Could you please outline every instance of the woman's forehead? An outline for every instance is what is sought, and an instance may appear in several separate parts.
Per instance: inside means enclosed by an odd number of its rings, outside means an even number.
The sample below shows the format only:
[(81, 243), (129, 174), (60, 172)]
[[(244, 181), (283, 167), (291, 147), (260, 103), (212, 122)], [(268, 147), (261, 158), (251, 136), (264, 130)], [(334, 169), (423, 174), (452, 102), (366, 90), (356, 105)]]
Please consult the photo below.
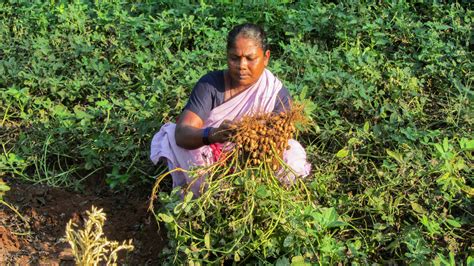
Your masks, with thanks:
[(252, 55), (260, 52), (261, 51), (263, 52), (258, 42), (257, 41), (250, 38), (241, 37), (237, 37), (235, 41), (233, 47), (227, 51), (231, 54), (237, 54), (245, 56), (250, 55)]

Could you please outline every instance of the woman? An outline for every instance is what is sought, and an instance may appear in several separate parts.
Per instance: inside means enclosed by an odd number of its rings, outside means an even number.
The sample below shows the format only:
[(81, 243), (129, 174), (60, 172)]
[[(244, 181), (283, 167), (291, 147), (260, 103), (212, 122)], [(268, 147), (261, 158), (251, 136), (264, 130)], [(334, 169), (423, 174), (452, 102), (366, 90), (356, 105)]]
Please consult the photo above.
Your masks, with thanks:
[[(188, 169), (193, 166), (209, 165), (216, 161), (222, 143), (226, 143), (232, 136), (231, 124), (242, 116), (264, 112), (280, 112), (289, 109), (291, 100), (287, 89), (283, 87), (281, 82), (266, 68), (270, 58), (270, 52), (267, 48), (265, 32), (258, 26), (253, 24), (243, 24), (236, 27), (229, 32), (227, 39), (227, 61), (228, 69), (224, 70), (211, 72), (202, 77), (194, 87), (188, 102), (176, 123), (166, 123), (153, 138), (151, 146), (151, 159), (155, 164), (161, 159), (165, 159), (170, 169), (178, 167)], [(298, 176), (305, 176), (309, 174), (310, 166), (306, 159), (305, 151), (299, 143), (294, 140), (289, 140), (290, 149), (284, 152), (283, 159), (294, 171)], [(179, 186), (183, 187), (193, 180), (184, 173), (178, 171), (172, 173), (173, 181), (173, 187)], [(197, 196), (199, 192), (204, 176), (193, 182), (190, 189)], [(283, 181), (290, 182), (294, 180), (294, 175), (288, 174)], [(291, 161), (287, 160), (291, 156)]]

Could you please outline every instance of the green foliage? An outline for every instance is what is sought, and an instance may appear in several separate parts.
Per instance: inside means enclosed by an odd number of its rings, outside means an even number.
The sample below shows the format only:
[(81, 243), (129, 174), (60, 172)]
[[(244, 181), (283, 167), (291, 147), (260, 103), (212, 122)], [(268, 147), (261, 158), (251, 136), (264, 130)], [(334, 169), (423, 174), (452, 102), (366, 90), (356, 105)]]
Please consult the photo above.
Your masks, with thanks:
[(0, 201), (3, 201), (3, 197), (5, 193), (5, 192), (10, 190), (10, 188), (1, 178), (0, 181)]
[[(296, 99), (307, 103), (305, 111), (312, 122), (301, 137), (313, 166), (313, 172), (306, 185), (312, 197), (315, 209), (289, 210), (287, 222), (302, 230), (294, 234), (276, 235), (268, 241), (281, 243), (289, 253), (274, 259), (275, 265), (304, 264), (309, 259), (297, 246), (298, 236), (307, 235), (315, 249), (321, 264), (341, 262), (366, 265), (375, 262), (385, 264), (424, 264), (431, 261), (438, 266), (472, 262), (473, 186), (473, 91), (474, 72), (472, 28), (474, 12), (467, 0), (456, 3), (389, 1), (364, 4), (354, 1), (335, 3), (328, 1), (201, 1), (197, 4), (178, 1), (10, 1), (0, 2), (0, 134), (2, 141), (0, 172), (3, 176), (56, 186), (82, 187), (82, 181), (90, 176), (105, 177), (110, 186), (118, 189), (151, 179), (160, 171), (149, 162), (148, 151), (152, 135), (164, 122), (176, 120), (195, 82), (208, 71), (225, 68), (226, 33), (237, 23), (249, 21), (263, 25), (269, 35), (272, 57), (269, 67), (284, 83)], [(312, 232), (321, 217), (332, 218), (334, 209), (349, 222), (344, 230)], [(215, 232), (202, 233), (201, 244), (214, 246)], [(273, 196), (261, 186), (255, 194), (268, 200)], [(160, 217), (167, 223), (174, 216)]]
[[(227, 155), (228, 159), (226, 164), (217, 164), (188, 171), (189, 175), (198, 178), (204, 174), (208, 183), (204, 192), (197, 198), (193, 199), (193, 192), (176, 188), (171, 195), (163, 192), (159, 195), (163, 206), (158, 212), (154, 212), (158, 221), (164, 222), (168, 230), (170, 253), (165, 262), (171, 264), (220, 264), (230, 261), (249, 264), (264, 263), (292, 259), (292, 261), (330, 264), (344, 259), (345, 244), (337, 238), (348, 224), (338, 214), (333, 207), (328, 208), (317, 205), (312, 199), (303, 181), (299, 180), (290, 186), (284, 185), (276, 174), (265, 164), (250, 168), (238, 160), (239, 156)], [(159, 184), (161, 176), (155, 185), (155, 189)], [(228, 169), (233, 169), (232, 174)]]

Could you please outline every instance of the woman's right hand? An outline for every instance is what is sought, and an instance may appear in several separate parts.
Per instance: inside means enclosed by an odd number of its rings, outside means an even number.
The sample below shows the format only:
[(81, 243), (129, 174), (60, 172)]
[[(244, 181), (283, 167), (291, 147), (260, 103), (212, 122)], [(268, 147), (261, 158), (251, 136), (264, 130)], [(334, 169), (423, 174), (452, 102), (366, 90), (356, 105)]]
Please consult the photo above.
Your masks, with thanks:
[(212, 128), (211, 132), (210, 133), (210, 139), (211, 143), (216, 143), (214, 142), (223, 143), (228, 141), (231, 139), (235, 132), (235, 124), (230, 120), (224, 120), (220, 125), (218, 128)]

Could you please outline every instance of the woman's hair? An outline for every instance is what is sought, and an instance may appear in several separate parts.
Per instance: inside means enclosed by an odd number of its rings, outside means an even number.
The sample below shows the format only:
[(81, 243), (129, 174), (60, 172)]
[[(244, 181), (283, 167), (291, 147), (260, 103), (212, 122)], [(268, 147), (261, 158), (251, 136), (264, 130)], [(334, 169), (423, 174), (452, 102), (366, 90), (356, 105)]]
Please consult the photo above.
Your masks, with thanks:
[(227, 51), (234, 48), (237, 37), (242, 37), (254, 40), (260, 47), (265, 52), (268, 46), (265, 33), (263, 29), (259, 26), (254, 24), (248, 23), (235, 26), (228, 34), (227, 39)]

